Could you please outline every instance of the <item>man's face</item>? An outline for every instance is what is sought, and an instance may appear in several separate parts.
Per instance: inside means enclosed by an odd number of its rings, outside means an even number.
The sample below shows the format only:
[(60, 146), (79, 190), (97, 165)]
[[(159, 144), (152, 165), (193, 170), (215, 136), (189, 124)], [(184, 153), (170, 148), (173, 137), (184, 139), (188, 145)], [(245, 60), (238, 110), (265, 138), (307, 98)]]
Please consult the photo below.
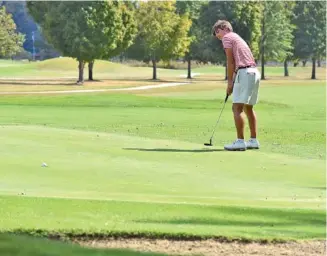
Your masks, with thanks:
[(219, 28), (215, 31), (215, 36), (220, 40), (223, 38), (224, 34), (224, 30), (223, 30)]

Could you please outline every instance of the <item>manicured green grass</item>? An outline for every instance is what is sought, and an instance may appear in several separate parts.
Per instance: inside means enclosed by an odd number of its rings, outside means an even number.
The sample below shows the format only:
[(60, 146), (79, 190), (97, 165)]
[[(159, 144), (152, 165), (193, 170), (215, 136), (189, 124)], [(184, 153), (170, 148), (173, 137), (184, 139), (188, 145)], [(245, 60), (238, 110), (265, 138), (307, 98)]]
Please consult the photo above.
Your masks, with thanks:
[[(176, 88), (167, 88), (142, 92), (144, 96), (128, 94), (46, 95), (42, 96), (26, 95), (0, 97), (2, 112), (0, 116), (0, 153), (2, 157), (0, 164), (0, 230), (5, 231), (21, 230), (27, 232), (38, 229), (48, 232), (64, 232), (68, 234), (136, 234), (150, 236), (196, 236), (256, 239), (320, 239), (325, 237), (325, 179), (325, 85), (320, 81), (308, 82), (287, 80), (280, 84), (273, 80), (264, 81), (260, 90), (260, 103), (256, 107), (259, 123), (259, 137), (262, 147), (259, 151), (233, 152), (222, 151), (223, 144), (231, 141), (236, 137), (229, 100), (215, 136), (213, 148), (204, 148), (203, 143), (208, 141), (222, 105), (225, 91), (219, 83), (217, 87), (204, 79), (193, 80), (191, 84)], [(40, 167), (44, 161), (49, 167)]]
[[(164, 98), (156, 98), (127, 95), (93, 94), (89, 95), (32, 96), (10, 96), (0, 98), (0, 102), (3, 106), (4, 111), (1, 118), (2, 124), (14, 124), (45, 125), (52, 127), (115, 133), (149, 137), (155, 139), (179, 140), (193, 142), (201, 146), (208, 138), (217, 119), (219, 109), (222, 105), (222, 99), (185, 99), (169, 98), (169, 94)], [(313, 86), (293, 86), (261, 88), (261, 102), (257, 107), (259, 122), (259, 135), (264, 145), (261, 151), (288, 154), (308, 158), (325, 159), (325, 118), (324, 99), (325, 87), (321, 85)], [(234, 139), (235, 135), (230, 102), (228, 102), (215, 138), (216, 145), (220, 145)], [(214, 94), (223, 96), (224, 90), (217, 90)], [(19, 114), (24, 108), (24, 115)]]
[(70, 244), (66, 244), (62, 242), (56, 241), (50, 241), (45, 239), (39, 238), (33, 238), (25, 236), (21, 236), (4, 234), (0, 234), (0, 254), (4, 256), (20, 256), (25, 255), (42, 256), (61, 256), (65, 255), (74, 256), (164, 256), (163, 254), (147, 253), (135, 252), (127, 250), (109, 249), (96, 249), (84, 248), (77, 245)]
[[(1, 196), (0, 201), (2, 206), (0, 212), (2, 217), (0, 223), (3, 231), (16, 231), (34, 234), (40, 229), (45, 234), (54, 234), (58, 233), (68, 237), (88, 234), (97, 237), (110, 236), (172, 238), (217, 238), (224, 237), (229, 240), (238, 239), (270, 240), (275, 239), (281, 240), (298, 239), (325, 239), (325, 213), (323, 209), (314, 209), (313, 204), (311, 209), (289, 208), (285, 201), (286, 208), (272, 208), (268, 199), (262, 201), (259, 207), (209, 205), (185, 203), (192, 200), (185, 197), (186, 202), (181, 204), (161, 203), (93, 200), (57, 199), (17, 196)], [(146, 201), (152, 198), (145, 195), (131, 195), (129, 200), (139, 200)], [(220, 200), (215, 200), (211, 197), (211, 202), (220, 204)], [(120, 196), (116, 193), (115, 198), (124, 198), (123, 192)], [(153, 199), (157, 202), (161, 200), (159, 196)], [(170, 198), (162, 196), (162, 202)], [(227, 197), (222, 203), (228, 203)], [(76, 190), (75, 197), (79, 196)], [(126, 191), (125, 198), (128, 200)], [(108, 198), (112, 196), (109, 192)]]
[[(317, 159), (305, 159), (273, 153), (248, 151), (244, 154), (220, 151), (216, 148), (209, 150), (198, 144), (178, 141), (161, 140), (102, 133), (29, 126), (3, 126), (0, 137), (5, 146), (0, 152), (5, 158), (0, 165), (2, 180), (5, 185), (0, 191), (4, 194), (18, 194), (23, 192), (31, 196), (39, 196), (105, 199), (169, 202), (209, 203), (214, 204), (258, 206), (262, 204), (273, 207), (312, 207), (316, 209), (323, 209), (324, 161)], [(235, 165), (235, 156), (243, 163), (242, 167)], [(40, 168), (43, 162), (48, 164), (49, 168)], [(28, 152), (28, 157), (21, 157)], [(268, 200), (269, 204), (262, 202)]]

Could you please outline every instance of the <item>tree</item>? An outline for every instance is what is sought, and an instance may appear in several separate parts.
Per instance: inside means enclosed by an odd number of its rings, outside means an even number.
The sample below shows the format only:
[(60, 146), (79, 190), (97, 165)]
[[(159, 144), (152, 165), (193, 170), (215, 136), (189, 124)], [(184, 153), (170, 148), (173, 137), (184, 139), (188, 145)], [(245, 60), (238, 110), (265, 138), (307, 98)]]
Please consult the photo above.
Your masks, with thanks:
[(24, 40), (24, 35), (21, 34), (16, 32), (16, 26), (12, 18), (11, 14), (8, 14), (5, 7), (1, 7), (0, 10), (0, 25), (1, 23), (0, 30), (0, 57), (10, 57), (17, 53), (22, 52), (22, 48)]
[[(286, 21), (289, 26), (287, 29), (287, 31), (286, 35), (291, 39), (289, 51), (288, 50), (284, 61), (284, 76), (287, 77), (289, 76), (288, 63), (293, 57), (294, 49), (294, 32), (296, 27), (292, 22), (294, 15), (295, 2), (290, 1), (288, 2), (284, 2), (285, 9), (284, 7), (284, 9)], [(291, 36), (290, 34), (291, 32)]]
[(89, 78), (93, 80), (93, 67), (95, 59), (107, 58), (113, 54), (117, 54), (132, 43), (136, 32), (136, 28), (134, 20), (133, 12), (128, 8), (126, 3), (121, 1), (103, 1), (75, 2), (63, 1), (59, 2), (28, 2), (27, 5), (31, 14), (40, 25), (48, 41), (57, 49), (61, 51), (63, 55), (75, 58), (79, 63), (78, 67), (79, 71), (78, 84), (84, 83), (84, 71), (85, 63), (89, 63)]
[[(118, 55), (131, 45), (137, 33), (137, 28), (135, 24), (133, 6), (128, 2), (123, 3), (121, 2), (114, 2), (115, 6), (114, 5), (110, 7), (105, 4), (98, 4), (96, 11), (91, 11), (87, 12), (86, 16), (88, 23), (88, 28), (92, 32), (91, 36), (94, 47), (93, 52), (93, 60), (89, 61), (89, 80), (93, 80), (93, 72), (94, 60), (97, 58), (103, 58), (108, 59), (114, 56)], [(112, 11), (109, 14), (105, 11), (106, 9)], [(102, 32), (106, 30), (106, 34)]]
[(33, 51), (32, 32), (37, 30), (37, 27), (33, 20), (28, 14), (26, 8), (26, 2), (24, 1), (2, 1), (2, 5), (6, 7), (6, 11), (11, 14), (14, 21), (16, 25), (16, 30), (20, 33), (24, 34), (26, 39), (23, 45), (25, 50), (31, 52)]
[(220, 41), (216, 38), (212, 36), (212, 27), (218, 19), (225, 19), (231, 21), (231, 17), (233, 16), (229, 10), (233, 10), (236, 2), (219, 2), (211, 1), (206, 5), (202, 6), (200, 13), (199, 23), (199, 28), (197, 31), (197, 38), (199, 38), (196, 51), (196, 58), (200, 61), (204, 63), (210, 62), (216, 64), (225, 64), (226, 62), (224, 50)]
[(294, 22), (296, 26), (295, 35), (295, 56), (301, 59), (312, 59), (312, 70), (311, 79), (316, 79), (316, 61), (322, 58), (326, 53), (326, 2), (322, 1), (307, 1), (303, 2), (297, 1), (294, 10)]
[[(48, 58), (55, 57), (59, 55), (52, 46), (47, 43), (42, 35), (39, 27), (28, 12), (26, 4), (26, 1), (0, 1), (0, 6), (5, 6), (7, 13), (13, 14), (11, 15), (16, 25), (16, 31), (24, 35), (25, 35), (25, 40), (23, 45), (24, 49), (30, 53), (36, 52), (40, 54), (41, 58)], [(34, 35), (34, 42), (33, 39), (33, 33)]]
[(260, 23), (262, 16), (261, 10), (259, 5), (260, 1), (247, 2), (245, 1), (243, 2), (238, 2), (235, 7), (235, 15), (236, 21), (232, 24), (234, 29), (247, 43), (251, 49), (252, 52), (255, 59), (258, 59), (260, 55), (259, 45), (260, 37)]
[(259, 58), (259, 45), (258, 45), (260, 34), (261, 10), (257, 1), (246, 2), (246, 1), (211, 1), (202, 7), (199, 20), (200, 28), (200, 40), (197, 54), (197, 58), (205, 61), (209, 61), (214, 63), (226, 65), (226, 59), (223, 47), (221, 42), (212, 36), (212, 27), (218, 19), (223, 20), (228, 20), (231, 24), (233, 28), (233, 31), (240, 35), (247, 43), (251, 49), (255, 58)]
[[(183, 57), (187, 51), (192, 39), (188, 36), (188, 32), (191, 26), (191, 21), (187, 15), (181, 15), (176, 14), (175, 1), (149, 1), (149, 2), (140, 2), (137, 12), (137, 17), (139, 29), (139, 33), (138, 38), (139, 46), (144, 54), (142, 58), (151, 60), (153, 67), (153, 79), (156, 80), (157, 78), (156, 63), (160, 60), (168, 60), (175, 57)], [(139, 54), (134, 57), (141, 57)]]
[(291, 55), (292, 51), (292, 42), (293, 36), (292, 34), (293, 28), (290, 23), (289, 11), (287, 8), (287, 2), (277, 1), (265, 1), (261, 3), (263, 15), (262, 14), (261, 31), (260, 49), (261, 59), (261, 79), (265, 79), (265, 69), (264, 69), (266, 60), (275, 60), (283, 62)]
[(187, 52), (185, 56), (185, 59), (188, 63), (188, 69), (187, 78), (191, 80), (191, 63), (192, 59), (196, 56), (194, 54), (198, 47), (199, 39), (198, 34), (199, 36), (199, 31), (198, 20), (200, 15), (200, 11), (202, 6), (208, 2), (200, 1), (177, 1), (176, 4), (176, 11), (179, 15), (183, 15), (187, 14), (191, 20), (192, 21), (192, 25), (189, 32), (189, 37), (193, 38), (192, 39), (191, 43)]
[(308, 37), (307, 33), (303, 30), (305, 25), (303, 22), (307, 22), (303, 18), (304, 5), (303, 5), (299, 2), (295, 2), (295, 6), (294, 8), (292, 22), (295, 26), (295, 30), (293, 32), (294, 37), (293, 42), (294, 49), (293, 50), (293, 56), (292, 58), (295, 63), (296, 64), (302, 60), (303, 65), (304, 67), (307, 61), (307, 60), (310, 56), (311, 51), (307, 42)]

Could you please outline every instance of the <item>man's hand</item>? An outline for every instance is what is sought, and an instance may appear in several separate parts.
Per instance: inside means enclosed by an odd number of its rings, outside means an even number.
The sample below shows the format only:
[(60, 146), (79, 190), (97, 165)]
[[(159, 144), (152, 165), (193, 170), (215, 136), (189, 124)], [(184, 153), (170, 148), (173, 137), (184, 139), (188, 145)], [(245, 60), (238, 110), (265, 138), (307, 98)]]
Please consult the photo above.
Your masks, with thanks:
[(232, 94), (233, 90), (233, 82), (228, 82), (228, 85), (226, 91), (227, 95), (231, 96), (230, 95)]

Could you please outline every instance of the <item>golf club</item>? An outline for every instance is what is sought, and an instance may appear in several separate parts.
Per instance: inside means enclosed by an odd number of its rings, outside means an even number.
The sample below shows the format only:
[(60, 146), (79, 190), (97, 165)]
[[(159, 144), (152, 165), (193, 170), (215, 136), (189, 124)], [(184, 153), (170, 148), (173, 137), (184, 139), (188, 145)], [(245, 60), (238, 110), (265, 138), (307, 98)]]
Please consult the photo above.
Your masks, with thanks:
[(212, 141), (216, 128), (220, 120), (220, 118), (224, 109), (229, 96), (230, 95), (226, 94), (225, 100), (222, 108), (217, 122), (213, 130), (212, 137), (211, 135), (210, 142), (208, 143), (204, 143), (205, 146), (213, 146)]

